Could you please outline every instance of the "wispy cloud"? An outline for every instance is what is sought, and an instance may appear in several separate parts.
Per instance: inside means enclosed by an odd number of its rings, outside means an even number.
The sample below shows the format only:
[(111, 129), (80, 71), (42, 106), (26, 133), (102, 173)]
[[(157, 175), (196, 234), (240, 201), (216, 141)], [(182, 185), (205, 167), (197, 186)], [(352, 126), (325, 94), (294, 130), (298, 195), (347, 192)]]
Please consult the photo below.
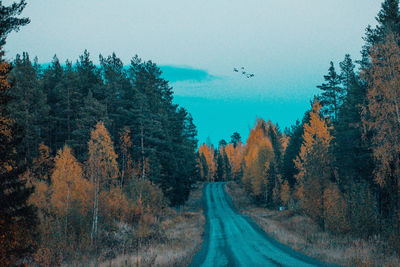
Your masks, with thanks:
[(211, 75), (208, 71), (200, 69), (196, 69), (191, 67), (181, 66), (165, 65), (160, 66), (160, 70), (161, 68), (163, 74), (162, 75), (165, 79), (171, 82), (192, 81), (199, 82), (210, 81), (216, 79), (216, 76)]

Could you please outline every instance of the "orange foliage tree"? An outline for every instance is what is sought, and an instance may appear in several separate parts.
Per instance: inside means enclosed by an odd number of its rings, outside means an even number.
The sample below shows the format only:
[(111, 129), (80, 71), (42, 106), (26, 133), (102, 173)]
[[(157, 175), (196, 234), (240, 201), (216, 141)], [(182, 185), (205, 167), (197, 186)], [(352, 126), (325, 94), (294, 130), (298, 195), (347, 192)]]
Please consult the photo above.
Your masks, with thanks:
[(227, 144), (225, 148), (224, 149), (230, 163), (231, 167), (232, 174), (234, 179), (237, 180), (241, 178), (242, 170), (242, 165), (243, 157), (244, 147), (243, 143), (240, 141), (235, 145), (231, 143)]
[(384, 40), (370, 50), (371, 54), (371, 67), (362, 74), (368, 83), (367, 104), (363, 108), (363, 116), (362, 120), (364, 127), (364, 133), (365, 137), (370, 138), (372, 151), (375, 162), (374, 177), (376, 182), (382, 188), (382, 199), (381, 204), (385, 203), (381, 209), (392, 215), (396, 222), (398, 219), (397, 213), (400, 209), (400, 198), (399, 194), (400, 188), (400, 92), (400, 49), (398, 36), (389, 33)]
[[(200, 157), (204, 157), (206, 165), (206, 168), (200, 161), (201, 173), (205, 181), (212, 182), (214, 181), (216, 170), (216, 165), (214, 153), (215, 153), (214, 147), (211, 145), (204, 144), (199, 147), (198, 152)], [(204, 170), (207, 169), (207, 171)]]
[(267, 187), (268, 181), (266, 173), (270, 168), (270, 163), (274, 161), (274, 153), (271, 141), (267, 134), (267, 125), (264, 120), (258, 118), (255, 125), (252, 129), (247, 140), (247, 144), (243, 154), (244, 170), (242, 181), (246, 189), (259, 200), (267, 199)]
[(84, 177), (83, 170), (81, 165), (72, 154), (71, 150), (66, 144), (63, 149), (58, 151), (55, 161), (55, 168), (51, 178), (52, 182), (50, 187), (51, 193), (51, 205), (54, 209), (58, 217), (65, 219), (64, 232), (65, 230), (66, 240), (69, 235), (68, 230), (68, 219), (71, 213), (71, 210), (77, 210), (82, 216), (86, 216), (90, 213), (91, 201), (90, 194), (92, 190), (89, 182)]
[(93, 202), (93, 215), (91, 237), (91, 243), (93, 244), (98, 232), (99, 206), (99, 202), (100, 192), (103, 190), (109, 190), (117, 185), (117, 179), (119, 175), (119, 170), (117, 162), (117, 154), (115, 153), (113, 143), (107, 130), (103, 123), (104, 122), (99, 122), (91, 132), (91, 137), (88, 144), (89, 156), (86, 167), (88, 176), (94, 187)]
[(321, 106), (317, 99), (315, 100), (310, 113), (310, 122), (304, 125), (303, 143), (301, 147), (299, 156), (295, 160), (295, 165), (299, 172), (296, 176), (297, 184), (298, 182), (296, 194), (298, 198), (300, 205), (304, 212), (317, 222), (323, 225), (323, 196), (324, 188), (327, 186), (333, 172), (332, 165), (332, 155), (329, 150), (332, 139), (330, 132), (330, 129), (323, 118), (321, 118), (320, 112)]

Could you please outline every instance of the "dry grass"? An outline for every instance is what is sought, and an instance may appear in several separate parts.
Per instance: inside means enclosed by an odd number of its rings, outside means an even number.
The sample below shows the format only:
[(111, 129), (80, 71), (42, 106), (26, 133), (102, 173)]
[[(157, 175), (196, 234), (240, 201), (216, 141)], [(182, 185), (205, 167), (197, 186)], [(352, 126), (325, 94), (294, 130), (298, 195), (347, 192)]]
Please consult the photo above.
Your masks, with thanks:
[[(190, 263), (195, 253), (199, 250), (201, 246), (205, 220), (203, 215), (201, 198), (203, 185), (199, 184), (196, 189), (192, 191), (189, 199), (181, 209), (169, 209), (160, 226), (163, 236), (162, 240), (155, 240), (143, 246), (136, 252), (118, 256), (114, 259), (105, 261), (97, 265), (106, 267), (115, 266), (185, 266)], [(92, 263), (91, 265), (96, 265)]]
[(248, 215), (263, 229), (271, 236), (278, 241), (289, 246), (302, 253), (319, 260), (344, 266), (400, 266), (400, 257), (391, 249), (387, 242), (378, 236), (374, 236), (367, 240), (348, 236), (335, 236), (323, 231), (320, 227), (307, 217), (302, 215), (296, 214), (292, 211), (273, 211), (255, 206), (241, 187), (235, 183), (228, 183), (227, 190), (239, 211), (243, 214)]

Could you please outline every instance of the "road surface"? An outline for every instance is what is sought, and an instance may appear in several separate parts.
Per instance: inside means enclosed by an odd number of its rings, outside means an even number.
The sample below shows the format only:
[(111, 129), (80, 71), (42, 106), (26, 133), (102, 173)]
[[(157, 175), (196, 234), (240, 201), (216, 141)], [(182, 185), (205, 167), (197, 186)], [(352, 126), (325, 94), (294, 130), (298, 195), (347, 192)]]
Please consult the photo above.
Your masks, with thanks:
[(190, 266), (204, 266), (208, 267), (227, 266), (249, 266), (253, 267), (260, 266), (319, 266), (324, 265), (293, 250), (275, 241), (268, 236), (250, 219), (237, 213), (233, 205), (230, 197), (225, 191), (225, 183), (210, 183), (205, 185), (203, 193), (204, 209), (207, 221), (204, 240), (202, 248), (195, 256)]

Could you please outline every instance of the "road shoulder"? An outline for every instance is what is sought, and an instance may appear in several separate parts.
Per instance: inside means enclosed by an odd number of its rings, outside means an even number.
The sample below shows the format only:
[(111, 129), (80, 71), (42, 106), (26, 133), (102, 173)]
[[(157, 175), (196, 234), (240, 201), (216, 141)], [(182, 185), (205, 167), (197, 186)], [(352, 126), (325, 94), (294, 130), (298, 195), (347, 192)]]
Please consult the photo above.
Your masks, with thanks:
[(368, 240), (358, 239), (346, 236), (334, 236), (324, 231), (308, 218), (304, 216), (296, 214), (292, 211), (276, 211), (256, 206), (247, 195), (247, 194), (237, 183), (231, 182), (226, 185), (226, 190), (231, 197), (234, 204), (238, 211), (246, 217), (251, 218), (254, 223), (278, 243), (285, 245), (300, 253), (323, 262), (327, 262), (343, 266), (400, 266), (398, 256), (383, 250), (376, 244), (382, 244), (376, 240)]

